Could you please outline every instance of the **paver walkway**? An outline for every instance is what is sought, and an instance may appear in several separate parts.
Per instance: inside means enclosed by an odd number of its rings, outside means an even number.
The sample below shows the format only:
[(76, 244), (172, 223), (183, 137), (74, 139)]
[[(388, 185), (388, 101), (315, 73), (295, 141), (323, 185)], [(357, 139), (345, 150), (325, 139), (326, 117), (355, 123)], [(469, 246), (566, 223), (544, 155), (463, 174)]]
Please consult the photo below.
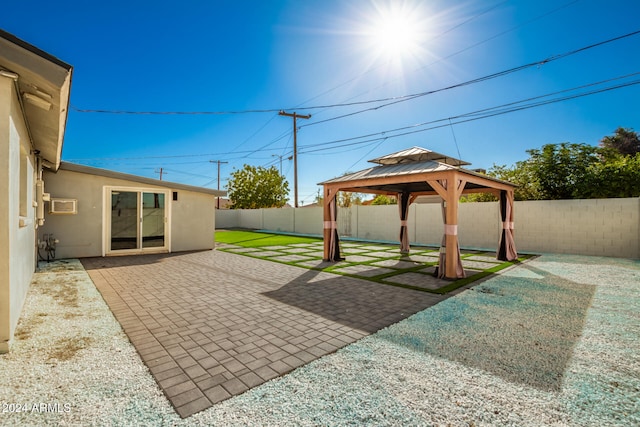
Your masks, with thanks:
[(84, 259), (83, 265), (162, 389), (181, 416), (186, 417), (292, 370), (437, 303), (448, 297), (267, 261), (219, 251)]

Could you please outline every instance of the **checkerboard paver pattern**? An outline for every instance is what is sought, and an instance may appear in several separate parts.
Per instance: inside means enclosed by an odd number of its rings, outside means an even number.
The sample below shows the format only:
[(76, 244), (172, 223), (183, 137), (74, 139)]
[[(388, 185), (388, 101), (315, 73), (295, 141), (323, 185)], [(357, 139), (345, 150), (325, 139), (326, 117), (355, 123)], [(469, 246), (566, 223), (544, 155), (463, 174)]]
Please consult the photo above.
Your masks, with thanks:
[[(327, 269), (331, 272), (397, 286), (405, 286), (420, 290), (439, 293), (441, 288), (448, 287), (452, 281), (439, 279), (433, 276), (435, 269), (439, 262), (439, 248), (412, 247), (410, 254), (400, 254), (398, 245), (348, 241), (340, 243), (341, 255), (346, 259), (338, 263), (323, 262), (323, 241), (308, 243), (260, 247), (248, 252), (242, 247), (220, 243), (219, 249), (274, 261), (288, 263), (307, 268), (318, 269)], [(467, 277), (471, 277), (481, 271), (501, 265), (503, 262), (496, 259), (495, 253), (472, 250), (461, 250), (462, 262)]]
[[(437, 303), (447, 297), (372, 282), (220, 251), (82, 259), (82, 263), (159, 385), (180, 416), (186, 417), (292, 370)], [(310, 245), (311, 250), (318, 250), (318, 245)]]

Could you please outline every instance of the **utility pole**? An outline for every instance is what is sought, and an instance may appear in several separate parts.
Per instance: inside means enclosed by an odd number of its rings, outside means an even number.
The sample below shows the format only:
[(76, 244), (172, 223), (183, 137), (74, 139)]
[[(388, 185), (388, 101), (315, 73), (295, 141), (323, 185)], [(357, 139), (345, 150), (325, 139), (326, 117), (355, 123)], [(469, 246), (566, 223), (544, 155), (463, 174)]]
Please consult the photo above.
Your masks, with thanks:
[(284, 111), (280, 111), (279, 115), (293, 118), (293, 142), (294, 146), (293, 149), (294, 171), (294, 207), (297, 208), (298, 206), (298, 193), (297, 154), (297, 118), (308, 119), (312, 116), (310, 115), (298, 115), (296, 112), (292, 113), (287, 113)]
[[(220, 190), (220, 165), (223, 164), (228, 164), (228, 162), (226, 162), (218, 160), (211, 160), (208, 162), (213, 163), (217, 163), (217, 189)], [(218, 195), (217, 200), (217, 205), (216, 209), (220, 209), (220, 198)]]
[[(282, 175), (282, 160), (284, 156), (275, 154), (272, 154), (272, 157), (278, 157), (279, 159), (280, 171), (280, 175)], [(293, 156), (291, 156), (286, 159), (288, 160), (292, 160), (293, 158)]]
[(159, 180), (162, 181), (163, 174), (164, 174), (168, 173), (163, 171), (165, 170), (161, 167), (161, 168), (158, 169), (160, 170), (155, 170), (154, 173), (159, 173)]

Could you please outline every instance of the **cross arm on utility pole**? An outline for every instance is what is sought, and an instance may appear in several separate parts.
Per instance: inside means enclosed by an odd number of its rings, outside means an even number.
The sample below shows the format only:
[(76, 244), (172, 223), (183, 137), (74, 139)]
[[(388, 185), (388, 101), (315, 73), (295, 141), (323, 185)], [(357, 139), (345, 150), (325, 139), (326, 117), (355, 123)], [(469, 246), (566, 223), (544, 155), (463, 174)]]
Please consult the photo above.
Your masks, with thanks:
[(294, 171), (294, 207), (297, 208), (298, 206), (298, 199), (297, 160), (297, 118), (306, 119), (311, 118), (311, 115), (300, 115), (295, 112), (291, 113), (288, 113), (284, 111), (280, 111), (279, 114), (281, 116), (293, 117), (293, 149)]

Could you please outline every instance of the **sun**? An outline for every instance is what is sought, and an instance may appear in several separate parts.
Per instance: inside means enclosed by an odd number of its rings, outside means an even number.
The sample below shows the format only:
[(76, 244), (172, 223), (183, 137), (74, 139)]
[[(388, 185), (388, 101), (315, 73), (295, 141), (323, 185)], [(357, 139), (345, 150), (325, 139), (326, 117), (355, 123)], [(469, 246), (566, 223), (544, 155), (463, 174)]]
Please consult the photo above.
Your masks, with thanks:
[(419, 15), (416, 10), (410, 8), (405, 4), (398, 2), (394, 2), (384, 7), (377, 7), (369, 23), (366, 32), (370, 46), (377, 52), (378, 56), (384, 57), (390, 59), (400, 59), (409, 56), (415, 56), (419, 54), (424, 37), (425, 29), (422, 27)]

